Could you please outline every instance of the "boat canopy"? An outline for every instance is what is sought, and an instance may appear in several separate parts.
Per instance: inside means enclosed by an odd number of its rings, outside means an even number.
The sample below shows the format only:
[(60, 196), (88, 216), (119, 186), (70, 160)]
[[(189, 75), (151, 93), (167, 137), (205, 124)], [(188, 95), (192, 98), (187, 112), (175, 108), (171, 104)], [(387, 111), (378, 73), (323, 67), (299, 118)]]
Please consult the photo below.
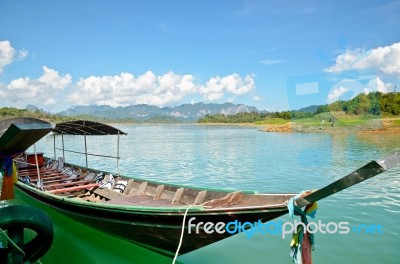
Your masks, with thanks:
[(70, 121), (66, 122), (58, 123), (53, 130), (54, 133), (68, 135), (126, 135), (128, 134), (116, 128), (109, 125), (93, 121), (83, 120), (77, 120), (75, 121)]
[[(65, 162), (65, 152), (70, 152), (80, 154), (84, 154), (86, 161), (86, 167), (88, 167), (88, 156), (96, 156), (108, 158), (115, 158), (117, 161), (118, 175), (119, 173), (119, 147), (120, 135), (126, 135), (128, 134), (116, 128), (109, 125), (93, 121), (83, 120), (75, 120), (66, 122), (58, 123), (53, 130), (54, 138), (54, 159), (56, 159), (56, 150), (62, 150), (63, 155), (63, 159)], [(117, 151), (116, 156), (96, 154), (92, 153), (88, 153), (87, 145), (86, 136), (91, 136), (94, 135), (118, 135), (117, 146)], [(64, 135), (80, 135), (84, 136), (84, 145), (85, 151), (83, 152), (76, 151), (70, 150), (66, 150), (64, 146)], [(62, 148), (57, 148), (55, 140), (57, 134), (61, 135), (62, 144)]]

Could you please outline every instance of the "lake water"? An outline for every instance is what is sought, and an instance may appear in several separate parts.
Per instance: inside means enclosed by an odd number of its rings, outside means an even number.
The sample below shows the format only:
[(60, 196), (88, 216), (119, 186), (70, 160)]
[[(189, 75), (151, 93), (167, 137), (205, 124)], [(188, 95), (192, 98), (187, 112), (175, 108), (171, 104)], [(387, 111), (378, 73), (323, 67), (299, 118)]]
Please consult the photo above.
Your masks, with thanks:
[[(320, 188), (364, 165), (371, 160), (386, 156), (400, 149), (400, 135), (308, 134), (295, 133), (291, 134), (265, 133), (251, 127), (181, 125), (116, 125), (129, 135), (120, 137), (120, 172), (125, 175), (185, 185), (234, 189), (256, 190), (260, 192), (299, 192), (303, 190)], [(399, 263), (400, 257), (399, 243), (400, 239), (400, 167), (398, 167), (321, 201), (315, 221), (330, 222), (349, 222), (350, 227), (375, 224), (382, 227), (383, 234), (371, 234), (351, 232), (347, 234), (316, 234), (316, 243), (313, 255), (314, 263)], [(55, 223), (55, 239), (53, 247), (40, 262), (48, 263), (172, 263), (170, 259), (82, 225), (50, 209), (32, 201), (19, 192), (14, 203), (26, 203), (46, 209)], [(283, 239), (278, 235), (257, 235), (248, 240), (243, 233), (182, 256), (177, 259), (181, 263), (292, 263), (289, 253), (290, 236)], [(88, 137), (88, 152), (97, 154), (117, 155), (116, 136), (104, 137)], [(117, 172), (115, 159), (89, 157), (89, 167)], [(65, 137), (66, 148), (76, 151), (84, 151), (83, 137)], [(45, 152), (47, 156), (53, 156), (53, 137), (47, 137), (37, 144), (37, 149)], [(85, 165), (85, 157), (66, 153), (66, 161)], [(286, 215), (275, 220), (293, 221)], [(57, 146), (61, 146), (61, 140), (57, 140)]]

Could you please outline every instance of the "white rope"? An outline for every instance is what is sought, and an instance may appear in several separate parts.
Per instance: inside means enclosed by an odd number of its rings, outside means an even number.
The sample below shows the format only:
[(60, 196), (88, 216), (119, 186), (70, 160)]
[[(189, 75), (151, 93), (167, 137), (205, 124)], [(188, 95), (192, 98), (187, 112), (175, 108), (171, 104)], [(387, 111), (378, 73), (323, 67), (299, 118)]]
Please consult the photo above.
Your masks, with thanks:
[(185, 227), (185, 223), (186, 217), (188, 213), (189, 210), (193, 207), (198, 207), (198, 205), (190, 205), (186, 210), (184, 214), (182, 225), (182, 227), (180, 239), (177, 250), (176, 251), (174, 258), (172, 262), (172, 264), (175, 264), (177, 258), (182, 244), (183, 238)]
[(2, 234), (6, 237), (10, 244), (11, 243), (23, 256), (24, 258), (25, 256), (25, 252), (10, 238), (5, 232), (2, 228), (0, 228), (0, 232), (2, 232)]

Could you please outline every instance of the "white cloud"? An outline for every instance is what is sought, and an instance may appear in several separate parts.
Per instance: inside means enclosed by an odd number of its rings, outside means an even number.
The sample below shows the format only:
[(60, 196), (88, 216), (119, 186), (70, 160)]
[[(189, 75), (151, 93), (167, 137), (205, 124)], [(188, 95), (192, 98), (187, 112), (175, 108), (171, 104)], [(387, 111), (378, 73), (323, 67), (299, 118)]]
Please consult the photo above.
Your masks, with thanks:
[(338, 88), (331, 91), (328, 95), (328, 103), (332, 103), (339, 100), (340, 97), (344, 94), (349, 91), (349, 89), (342, 86)]
[(252, 97), (252, 100), (255, 101), (262, 101), (266, 99), (264, 98), (256, 95)]
[(135, 104), (146, 104), (158, 106), (167, 106), (177, 103), (186, 97), (200, 93), (207, 101), (214, 101), (228, 95), (240, 96), (248, 92), (254, 88), (254, 81), (253, 76), (248, 75), (243, 78), (236, 74), (223, 77), (216, 76), (207, 81), (205, 85), (201, 85), (196, 83), (193, 76), (188, 74), (184, 75), (179, 75), (171, 72), (158, 76), (148, 70), (144, 75), (136, 76), (130, 73), (123, 73), (113, 76), (91, 76), (85, 79), (80, 79), (75, 86), (75, 90), (67, 99), (72, 105), (92, 105), (90, 104), (117, 106), (123, 106)]
[(346, 52), (340, 55), (336, 59), (336, 63), (332, 66), (325, 69), (326, 72), (332, 73), (336, 73), (353, 70), (372, 69), (376, 71), (390, 76), (394, 76), (398, 77), (400, 74), (400, 42), (391, 45), (368, 50), (367, 51), (363, 49), (346, 50)]
[(10, 42), (11, 41), (6, 40), (4, 41), (0, 41), (0, 74), (1, 74), (6, 66), (10, 64), (16, 59), (23, 59), (27, 57), (29, 52), (27, 50), (23, 49), (17, 52), (12, 46)]
[(11, 45), (9, 41), (0, 41), (0, 73), (2, 73), (5, 66), (6, 66), (12, 62), (14, 57), (14, 49)]
[(254, 75), (247, 75), (243, 78), (235, 73), (221, 78), (220, 76), (213, 77), (203, 86), (199, 87), (199, 91), (207, 101), (215, 101), (222, 98), (227, 93), (229, 93), (238, 96), (243, 95), (249, 92), (255, 88)]
[(23, 49), (19, 51), (18, 54), (18, 58), (21, 59), (26, 58), (28, 56), (29, 52), (27, 50)]
[(385, 83), (378, 77), (377, 77), (370, 80), (369, 81), (364, 89), (364, 91), (367, 95), (370, 92), (378, 91), (384, 93), (392, 92), (394, 89), (394, 85), (391, 83)]
[(134, 104), (148, 104), (160, 106), (164, 106), (181, 100), (185, 96), (195, 92), (195, 86), (192, 75), (178, 75), (171, 72), (157, 77), (152, 71), (149, 71), (137, 77), (129, 73), (123, 73), (113, 76), (91, 76), (85, 79), (80, 79), (76, 85), (75, 91), (66, 99), (74, 105), (88, 105), (92, 104), (116, 106), (124, 106)]
[(286, 61), (279, 59), (272, 60), (274, 59), (265, 59), (261, 61), (259, 61), (263, 64), (268, 65), (272, 65), (282, 63)]
[(28, 77), (15, 79), (8, 84), (0, 87), (0, 97), (3, 97), (2, 101), (6, 101), (15, 106), (25, 106), (26, 104), (47, 105), (51, 105), (57, 103), (57, 99), (55, 99), (59, 92), (61, 91), (70, 84), (72, 77), (68, 74), (62, 76), (56, 71), (45, 66), (43, 68), (43, 75), (36, 79), (32, 79)]

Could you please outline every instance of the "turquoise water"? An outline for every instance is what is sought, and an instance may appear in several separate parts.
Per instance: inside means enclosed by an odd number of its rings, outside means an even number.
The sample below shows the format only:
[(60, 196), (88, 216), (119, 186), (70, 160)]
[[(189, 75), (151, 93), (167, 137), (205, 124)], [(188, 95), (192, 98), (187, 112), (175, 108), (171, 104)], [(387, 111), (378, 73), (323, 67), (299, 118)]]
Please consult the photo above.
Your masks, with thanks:
[[(299, 192), (306, 189), (320, 188), (362, 166), (371, 160), (391, 154), (394, 150), (400, 150), (400, 135), (367, 135), (289, 134), (263, 133), (252, 127), (209, 126), (187, 125), (116, 125), (129, 135), (121, 137), (120, 153), (122, 158), (120, 164), (121, 174), (137, 177), (186, 185), (232, 189), (256, 190), (262, 192)], [(351, 227), (363, 224), (381, 225), (383, 234), (370, 234), (350, 232), (350, 234), (317, 234), (315, 250), (313, 254), (314, 263), (398, 263), (400, 258), (399, 244), (400, 234), (400, 166), (320, 202), (316, 220), (320, 220), (325, 223), (347, 221)], [(171, 263), (171, 259), (154, 253), (80, 224), (46, 207), (42, 207), (48, 211), (54, 222), (56, 232), (54, 245), (48, 254), (42, 259), (43, 263)], [(257, 235), (248, 240), (244, 233), (179, 257), (178, 262), (186, 263), (292, 263), (289, 253), (289, 236), (284, 239), (277, 235)], [(88, 137), (88, 152), (117, 155), (116, 136), (106, 137)], [(117, 171), (115, 160), (89, 157), (89, 166), (110, 171)], [(84, 151), (83, 137), (71, 137), (65, 139), (66, 148), (77, 151)], [(37, 144), (38, 150), (43, 151), (49, 156), (53, 156), (53, 137), (47, 137)], [(85, 158), (74, 154), (66, 154), (66, 161), (85, 165)], [(26, 203), (41, 206), (18, 192), (16, 203)], [(276, 220), (291, 221), (287, 215)], [(61, 140), (57, 140), (57, 146), (61, 146)]]

